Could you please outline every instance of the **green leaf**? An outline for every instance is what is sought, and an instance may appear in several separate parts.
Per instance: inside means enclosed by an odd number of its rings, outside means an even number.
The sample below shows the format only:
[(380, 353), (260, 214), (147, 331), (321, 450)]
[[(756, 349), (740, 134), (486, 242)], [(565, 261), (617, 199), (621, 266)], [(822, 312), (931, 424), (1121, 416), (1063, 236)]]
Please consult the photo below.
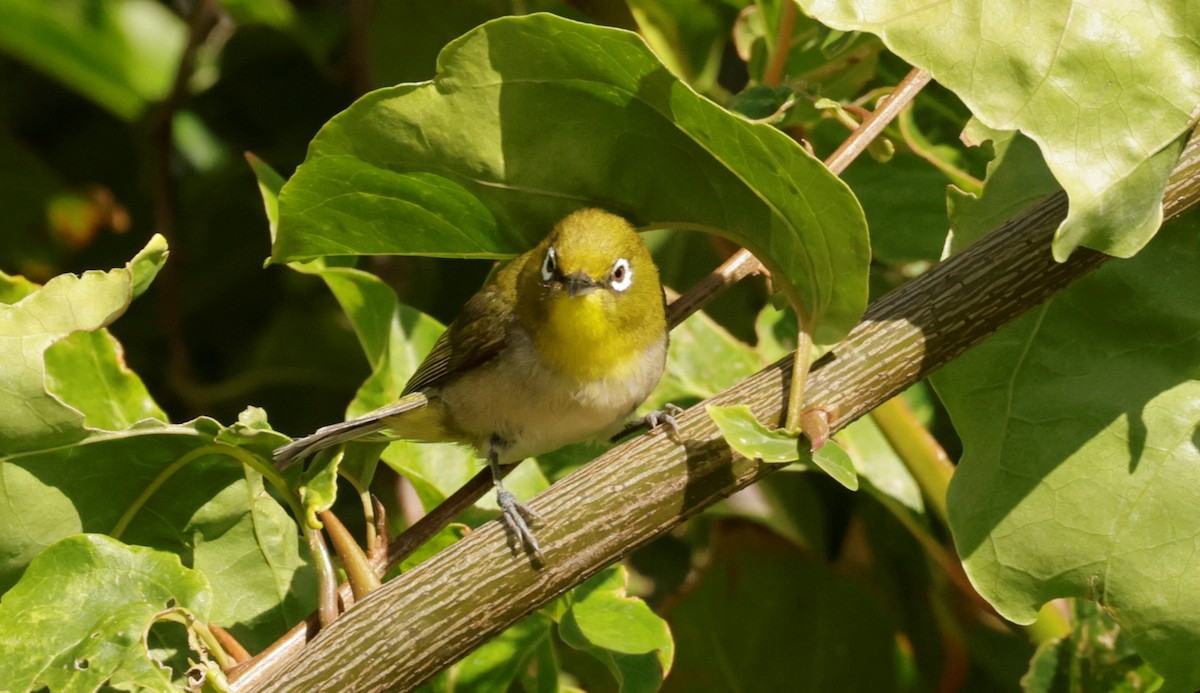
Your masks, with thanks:
[(47, 391), (67, 405), (84, 414), (84, 426), (91, 429), (108, 430), (122, 430), (143, 419), (167, 420), (166, 415), (152, 398), (141, 379), (125, 365), (123, 350), (119, 342), (105, 328), (90, 332), (77, 332), (54, 344), (45, 353), (46, 383)]
[(978, 196), (952, 187), (948, 188), (947, 200), (950, 222), (950, 234), (946, 244), (946, 255), (954, 254), (988, 232), (997, 228), (1043, 198), (1061, 189), (1046, 165), (1034, 142), (1019, 133), (990, 130), (976, 120), (971, 120), (964, 133), (975, 142), (991, 141), (995, 154), (993, 160), (988, 164), (984, 190)]
[(549, 15), (532, 15), (491, 21), (445, 47), (435, 81), (380, 90), (367, 95), (326, 124), (310, 145), (309, 155), (280, 195), (280, 227), (272, 258), (279, 263), (334, 254), (400, 253), (461, 257), (508, 257), (532, 247), (566, 213), (588, 205), (608, 207), (643, 225), (700, 230), (725, 236), (755, 252), (806, 316), (819, 346), (835, 343), (857, 322), (865, 306), (869, 249), (863, 215), (848, 188), (789, 137), (768, 125), (750, 123), (702, 98), (672, 76), (636, 35), (621, 30), (580, 24)]
[(170, 89), (186, 42), (187, 30), (184, 21), (160, 3), (149, 0), (8, 0), (0, 27), (0, 48), (45, 72), (126, 120), (136, 119), (149, 104), (165, 97)]
[(1200, 681), (1200, 571), (1196, 570), (1195, 544), (1200, 534), (1200, 459), (1195, 432), (1200, 421), (1200, 317), (1195, 298), (1200, 292), (1200, 217), (1193, 213), (1166, 229), (1133, 260), (1111, 262), (937, 373), (932, 380), (964, 442), (964, 452), (948, 493), (949, 514), (956, 545), (975, 587), (1002, 615), (1023, 624), (1033, 621), (1041, 604), (1069, 595), (1096, 600), (1112, 613), (1140, 654), (1173, 685), (1193, 691)]
[(174, 691), (171, 671), (150, 658), (144, 639), (159, 613), (172, 608), (184, 609), (201, 622), (207, 622), (214, 593), (202, 573), (184, 567), (176, 555), (141, 547), (127, 546), (101, 534), (71, 536), (50, 546), (34, 560), (19, 583), (0, 601), (0, 670), (6, 690), (97, 690), (103, 687), (128, 690)]
[(629, 0), (629, 9), (637, 23), (637, 27), (655, 53), (672, 72), (700, 92), (707, 92), (716, 84), (724, 48), (728, 42), (731, 28), (742, 3), (723, 0)]
[(1019, 130), (1037, 143), (1051, 170), (1070, 198), (1070, 211), (1054, 239), (1054, 255), (1062, 260), (1081, 244), (1122, 258), (1136, 253), (1155, 234), (1162, 220), (1161, 197), (1200, 99), (1200, 23), (1195, 4), (1168, 0), (1136, 0), (1127, 4), (1099, 0), (1059, 0), (1030, 5), (972, 0), (950, 3), (929, 3), (918, 0), (881, 0), (850, 2), (839, 0), (799, 0), (806, 12), (832, 27), (876, 33), (897, 55), (929, 71), (938, 82), (955, 92), (983, 123), (998, 130)]
[(576, 588), (571, 602), (560, 623), (560, 635), (565, 642), (575, 648), (588, 652), (602, 661), (619, 681), (622, 691), (656, 691), (670, 670), (674, 654), (674, 646), (669, 626), (641, 600), (626, 595), (628, 576), (625, 567), (618, 565), (603, 570)]
[(870, 417), (863, 417), (851, 423), (838, 433), (838, 443), (852, 461), (853, 469), (868, 482), (867, 490), (892, 498), (920, 515), (925, 512), (924, 501), (918, 484), (878, 427)]
[(662, 691), (731, 690), (760, 691), (899, 691), (895, 668), (895, 632), (889, 612), (870, 589), (805, 556), (787, 541), (753, 523), (727, 520), (716, 524), (711, 560), (666, 614), (677, 639), (678, 657)]
[(523, 671), (542, 645), (549, 640), (551, 622), (543, 616), (534, 614), (503, 632), (475, 650), (452, 668), (451, 673), (456, 688), (465, 691), (506, 691)]
[(1038, 649), (1022, 682), (1025, 693), (1071, 693), (1089, 691), (1110, 691), (1115, 692), (1154, 691), (1161, 688), (1163, 681), (1137, 654), (1130, 645), (1127, 637), (1108, 614), (1091, 602), (1073, 600), (1072, 632), (1068, 636), (1043, 643)]
[(704, 399), (732, 386), (761, 369), (766, 363), (753, 349), (733, 336), (704, 312), (697, 312), (671, 331), (666, 370), (656, 389), (647, 400), (647, 407), (658, 408), (668, 402), (679, 404)]
[[(160, 414), (134, 375), (122, 371), (113, 344), (80, 337), (47, 361), (46, 350), (73, 332), (97, 330), (113, 322), (148, 285), (166, 260), (166, 243), (156, 234), (142, 251), (122, 269), (56, 277), (41, 288), (10, 305), (0, 305), (0, 362), (7, 366), (0, 370), (0, 455), (72, 443), (87, 435), (88, 418), (97, 425), (122, 421), (142, 411), (151, 415)], [(70, 371), (102, 357), (106, 361), (95, 374), (77, 376)], [(120, 401), (107, 405), (100, 401), (107, 386), (115, 386)]]
[(270, 467), (270, 450), (287, 441), (284, 436), (258, 427), (252, 411), (228, 429), (208, 418), (181, 425), (168, 425), (150, 419), (122, 432), (93, 433), (74, 445), (0, 457), (0, 526), (20, 529), (0, 533), (0, 591), (15, 583), (32, 559), (55, 541), (81, 532), (110, 533), (123, 524), (121, 540), (183, 555), (190, 566), (203, 572), (214, 589), (211, 617), (252, 650), (264, 647), (310, 612), (315, 602), (311, 570), (301, 553), (296, 523), (263, 486), (262, 476), (244, 466), (247, 457), (257, 457), (259, 467)]
[(738, 454), (751, 459), (759, 459), (769, 463), (810, 462), (827, 473), (842, 485), (851, 490), (857, 490), (859, 481), (851, 458), (831, 439), (819, 450), (811, 452), (807, 450), (809, 441), (779, 429), (771, 431), (758, 421), (747, 405), (739, 405), (724, 407), (708, 405), (704, 407), (717, 425), (726, 441)]

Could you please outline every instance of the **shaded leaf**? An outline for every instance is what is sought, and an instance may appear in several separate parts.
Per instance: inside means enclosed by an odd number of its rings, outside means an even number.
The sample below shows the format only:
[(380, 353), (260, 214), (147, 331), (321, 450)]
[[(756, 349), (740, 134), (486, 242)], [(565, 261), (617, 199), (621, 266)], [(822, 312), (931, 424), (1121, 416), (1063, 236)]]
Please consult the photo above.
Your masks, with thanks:
[(898, 691), (894, 663), (894, 630), (889, 613), (869, 589), (855, 581), (836, 575), (825, 565), (805, 557), (787, 541), (751, 523), (725, 520), (716, 524), (712, 558), (693, 585), (667, 613), (679, 650), (674, 669), (663, 687), (663, 691), (728, 690), (781, 691)]
[(1114, 621), (1100, 608), (1090, 602), (1073, 600), (1072, 632), (1068, 636), (1041, 643), (1021, 684), (1027, 693), (1084, 693), (1089, 691), (1134, 692), (1159, 690), (1164, 682), (1137, 654)]
[(491, 21), (447, 46), (440, 56), (437, 79), (369, 93), (326, 125), (311, 144), (308, 158), (280, 193), (280, 231), (272, 258), (281, 263), (332, 254), (394, 253), (466, 257), (507, 257), (531, 247), (564, 215), (587, 204), (608, 207), (645, 225), (704, 230), (728, 237), (757, 253), (808, 318), (818, 345), (834, 344), (856, 323), (865, 306), (868, 250), (863, 215), (846, 186), (786, 135), (767, 125), (750, 123), (701, 98), (669, 74), (634, 33), (580, 24), (544, 14)]
[(23, 577), (0, 602), (0, 675), (7, 690), (35, 690), (44, 686), (54, 690), (97, 690), (103, 686), (126, 690), (174, 691), (170, 681), (184, 673), (163, 668), (149, 657), (144, 640), (158, 613), (170, 608), (184, 609), (202, 622), (208, 621), (213, 593), (202, 573), (184, 567), (176, 555), (141, 547), (127, 546), (101, 534), (71, 536), (50, 546), (33, 561)]
[(995, 154), (987, 169), (986, 185), (979, 195), (964, 192), (953, 187), (948, 188), (947, 200), (950, 222), (950, 233), (946, 242), (945, 255), (954, 254), (987, 233), (999, 227), (1038, 201), (1061, 189), (1046, 165), (1034, 142), (1019, 133), (994, 131), (974, 120), (969, 123), (966, 132), (975, 143), (990, 140)]
[(1070, 198), (1070, 212), (1057, 232), (1053, 246), (1056, 258), (1064, 259), (1080, 244), (1125, 258), (1137, 252), (1156, 232), (1162, 220), (1162, 194), (1200, 99), (1200, 15), (1195, 4), (1166, 0), (1140, 0), (1130, 3), (1112, 3), (1105, 0), (1059, 0), (1031, 5), (978, 1), (929, 3), (918, 0), (799, 0), (807, 13), (838, 29), (875, 32), (899, 56), (929, 71), (939, 83), (954, 91), (982, 122), (997, 130), (1019, 130), (1037, 143), (1051, 170)]

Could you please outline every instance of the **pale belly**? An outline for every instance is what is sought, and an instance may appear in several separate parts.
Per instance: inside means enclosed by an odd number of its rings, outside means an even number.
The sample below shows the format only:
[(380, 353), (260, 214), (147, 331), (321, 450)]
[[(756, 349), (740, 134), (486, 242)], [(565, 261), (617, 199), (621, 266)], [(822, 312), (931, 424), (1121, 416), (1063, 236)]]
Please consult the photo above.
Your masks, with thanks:
[(478, 449), (482, 457), (486, 456), (492, 437), (497, 436), (509, 445), (500, 456), (501, 464), (508, 464), (551, 451), (570, 443), (608, 436), (619, 431), (633, 410), (645, 400), (660, 379), (665, 365), (665, 338), (633, 360), (620, 376), (581, 385), (543, 367), (528, 342), (510, 345), (503, 356), (440, 388), (433, 395), (439, 398), (455, 424)]

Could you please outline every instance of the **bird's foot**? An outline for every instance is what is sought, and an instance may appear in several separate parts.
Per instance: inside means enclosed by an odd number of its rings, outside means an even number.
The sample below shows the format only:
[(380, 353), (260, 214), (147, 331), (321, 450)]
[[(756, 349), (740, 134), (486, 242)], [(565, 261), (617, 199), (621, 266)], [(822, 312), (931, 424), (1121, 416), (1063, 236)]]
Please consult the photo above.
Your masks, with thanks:
[(654, 410), (646, 414), (639, 420), (635, 420), (627, 425), (618, 433), (611, 438), (610, 442), (615, 443), (631, 433), (640, 429), (645, 428), (652, 430), (661, 426), (666, 426), (673, 441), (679, 444), (683, 443), (681, 432), (676, 417), (681, 416), (684, 412), (683, 408), (668, 402), (662, 410)]
[(540, 525), (544, 522), (542, 517), (530, 508), (517, 500), (513, 494), (501, 485), (497, 483), (497, 500), (501, 510), (500, 520), (506, 531), (510, 546), (515, 552), (520, 546), (534, 556), (539, 562), (543, 561), (543, 555), (531, 527)]
[(646, 414), (643, 418), (643, 422), (652, 430), (660, 426), (665, 426), (670, 430), (670, 434), (673, 440), (678, 443), (682, 443), (682, 437), (678, 422), (676, 417), (680, 416), (685, 412), (682, 408), (672, 403), (665, 403), (663, 410), (654, 410)]

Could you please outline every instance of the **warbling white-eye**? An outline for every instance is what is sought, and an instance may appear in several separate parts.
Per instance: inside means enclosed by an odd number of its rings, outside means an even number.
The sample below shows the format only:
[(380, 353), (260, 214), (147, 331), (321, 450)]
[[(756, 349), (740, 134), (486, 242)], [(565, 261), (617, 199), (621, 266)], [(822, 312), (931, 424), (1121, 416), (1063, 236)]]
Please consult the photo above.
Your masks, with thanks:
[(598, 209), (582, 209), (562, 219), (541, 243), (503, 267), (471, 298), (415, 372), (397, 403), (355, 419), (323, 428), (276, 451), (276, 463), (282, 467), (326, 447), (357, 439), (404, 439), (425, 442), (455, 442), (472, 445), (491, 468), (504, 524), (512, 538), (540, 557), (540, 549), (528, 525), (541, 519), (502, 486), (500, 468), (578, 441), (615, 434), (656, 385), (664, 370), (668, 339), (664, 294), (652, 257), (631, 225), (623, 218)]

